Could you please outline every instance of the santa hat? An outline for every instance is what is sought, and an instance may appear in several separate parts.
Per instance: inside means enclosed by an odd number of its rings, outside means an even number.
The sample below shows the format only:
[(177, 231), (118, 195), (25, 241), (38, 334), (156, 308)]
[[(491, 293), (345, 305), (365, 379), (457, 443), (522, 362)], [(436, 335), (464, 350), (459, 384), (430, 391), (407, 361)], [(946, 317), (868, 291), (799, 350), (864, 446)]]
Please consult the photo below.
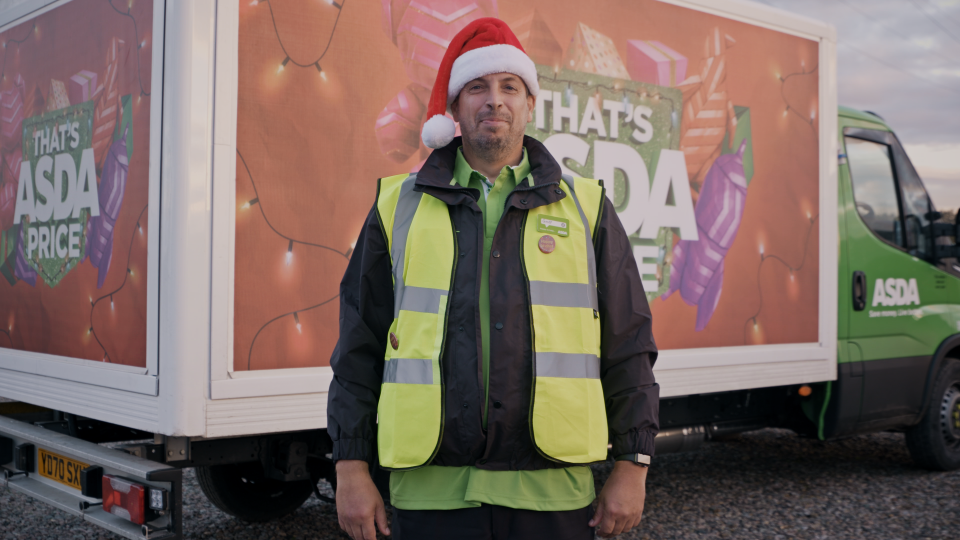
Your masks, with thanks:
[(450, 43), (441, 62), (428, 105), (427, 120), (422, 129), (422, 140), (426, 146), (434, 149), (444, 147), (452, 141), (455, 135), (455, 122), (445, 115), (451, 103), (458, 97), (461, 90), (468, 82), (480, 77), (496, 73), (511, 73), (517, 75), (525, 82), (530, 94), (536, 96), (539, 92), (535, 63), (526, 54), (519, 41), (505, 22), (495, 18), (481, 18), (471, 22), (457, 33)]

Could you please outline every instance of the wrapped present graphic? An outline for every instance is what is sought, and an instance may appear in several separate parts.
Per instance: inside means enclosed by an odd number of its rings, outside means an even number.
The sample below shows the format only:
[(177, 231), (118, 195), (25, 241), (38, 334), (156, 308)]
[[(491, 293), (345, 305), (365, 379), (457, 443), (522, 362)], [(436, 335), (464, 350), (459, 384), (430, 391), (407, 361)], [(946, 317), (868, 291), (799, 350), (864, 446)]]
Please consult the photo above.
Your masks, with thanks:
[(94, 111), (92, 141), (94, 152), (95, 161), (99, 167), (103, 167), (103, 160), (112, 143), (120, 105), (119, 94), (119, 74), (120, 58), (123, 52), (124, 41), (113, 38), (107, 54), (103, 90), (100, 94)]
[(702, 331), (709, 322), (720, 298), (725, 257), (738, 232), (745, 206), (747, 187), (743, 166), (743, 158), (746, 147), (744, 140), (736, 153), (724, 155), (716, 159), (705, 178), (695, 212), (699, 236), (697, 241), (683, 240), (674, 247), (668, 291), (662, 297), (667, 298), (677, 290), (688, 305), (698, 305), (695, 331)]
[(0, 231), (5, 230), (11, 227), (13, 223), (13, 216), (15, 209), (16, 203), (17, 181), (7, 181), (0, 184)]
[(528, 56), (537, 64), (551, 66), (557, 71), (563, 59), (563, 50), (544, 20), (538, 10), (534, 9), (519, 19), (513, 22), (510, 27), (514, 32)]
[(65, 108), (70, 106), (70, 102), (67, 91), (66, 86), (62, 81), (51, 79), (50, 85), (50, 89), (47, 96), (46, 107), (47, 111), (53, 111)]
[(16, 197), (19, 180), (19, 172), (22, 153), (18, 147), (17, 149), (3, 154), (3, 163), (0, 169), (0, 230), (7, 230), (12, 226), (14, 213), (16, 204)]
[(97, 85), (98, 77), (96, 73), (86, 70), (82, 70), (70, 78), (68, 82), (68, 96), (71, 103), (78, 104), (93, 99), (96, 95), (98, 89)]
[(382, 111), (376, 121), (375, 130), (381, 153), (397, 163), (405, 161), (419, 149), (421, 120), (427, 107), (413, 89), (419, 86), (412, 84), (395, 96)]
[(627, 40), (627, 69), (632, 79), (636, 81), (649, 83), (661, 86), (673, 87), (685, 80), (688, 62), (687, 58), (658, 41), (646, 40)]
[(126, 144), (126, 130), (111, 146), (104, 163), (99, 190), (100, 215), (90, 219), (86, 248), (86, 254), (94, 266), (98, 268), (97, 288), (102, 288), (111, 262), (114, 230), (124, 197), (129, 165)]
[(27, 263), (24, 250), (24, 242), (26, 234), (26, 225), (22, 221), (19, 227), (19, 231), (16, 250), (17, 250), (14, 268), (14, 273), (17, 278), (32, 286), (36, 287), (37, 272)]
[(13, 227), (5, 230), (0, 230), (0, 273), (7, 281), (11, 286), (15, 285), (18, 279), (15, 273), (19, 227)]
[(582, 23), (579, 23), (566, 54), (564, 67), (572, 70), (603, 75), (614, 78), (629, 79), (629, 74), (612, 40)]
[(2, 136), (4, 148), (16, 148), (22, 144), (22, 123), (26, 115), (25, 106), (25, 83), (18, 73), (13, 79), (13, 86), (0, 94), (0, 132)]
[(46, 100), (38, 84), (35, 84), (33, 92), (32, 92), (25, 95), (25, 105), (24, 109), (26, 117), (35, 116), (41, 114), (46, 110)]
[(417, 0), (403, 6), (404, 2), (391, 2), (392, 17), (397, 17), (394, 11), (403, 8), (396, 31), (396, 40), (406, 72), (411, 81), (424, 88), (431, 89), (436, 78), (438, 69), (447, 47), (456, 33), (469, 23), (479, 18), (496, 15), (496, 0)]
[(721, 154), (724, 155), (736, 152), (744, 141), (746, 144), (742, 162), (743, 162), (744, 176), (748, 186), (752, 179), (754, 171), (752, 137), (750, 109), (747, 107), (733, 106), (735, 122), (732, 131), (728, 131), (721, 146)]
[(736, 132), (736, 117), (726, 91), (726, 50), (735, 44), (735, 40), (717, 27), (708, 36), (705, 43), (703, 60), (701, 60), (699, 72), (679, 85), (684, 97), (684, 103), (680, 147), (685, 156), (691, 186), (699, 186), (711, 164), (721, 153), (721, 144), (727, 131)]

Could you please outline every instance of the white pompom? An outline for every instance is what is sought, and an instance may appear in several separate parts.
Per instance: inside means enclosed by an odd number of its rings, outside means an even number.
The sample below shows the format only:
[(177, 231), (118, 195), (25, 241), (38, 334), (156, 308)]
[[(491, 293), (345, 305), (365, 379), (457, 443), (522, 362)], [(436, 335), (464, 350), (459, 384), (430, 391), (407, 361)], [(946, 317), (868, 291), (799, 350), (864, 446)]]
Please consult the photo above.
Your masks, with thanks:
[(424, 144), (429, 148), (436, 149), (444, 147), (450, 143), (455, 137), (456, 129), (454, 121), (445, 115), (434, 115), (423, 125), (421, 137)]

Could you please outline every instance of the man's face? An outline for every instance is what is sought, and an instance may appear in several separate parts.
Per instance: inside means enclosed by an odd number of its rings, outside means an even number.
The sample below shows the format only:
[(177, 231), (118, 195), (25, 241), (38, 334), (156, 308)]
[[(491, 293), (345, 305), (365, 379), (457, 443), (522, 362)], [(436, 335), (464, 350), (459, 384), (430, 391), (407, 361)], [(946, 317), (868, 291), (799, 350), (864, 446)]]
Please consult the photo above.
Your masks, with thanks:
[(509, 73), (497, 73), (475, 79), (466, 84), (459, 94), (458, 99), (451, 104), (451, 110), (454, 120), (459, 122), (465, 145), (469, 145), (478, 155), (489, 160), (494, 160), (522, 146), (522, 139), (526, 124), (532, 120), (532, 114), (535, 104), (535, 97), (528, 93), (525, 84), (519, 76)]

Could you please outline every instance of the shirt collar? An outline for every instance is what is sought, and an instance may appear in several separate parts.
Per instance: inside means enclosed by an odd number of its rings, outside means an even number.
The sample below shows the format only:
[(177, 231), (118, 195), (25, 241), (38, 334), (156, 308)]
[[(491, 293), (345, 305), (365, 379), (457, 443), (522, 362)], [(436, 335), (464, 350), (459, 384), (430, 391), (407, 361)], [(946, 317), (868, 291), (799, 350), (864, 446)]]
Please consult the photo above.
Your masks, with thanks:
[[(468, 189), (470, 180), (472, 175), (476, 174), (481, 182), (486, 182), (491, 185), (495, 183), (496, 179), (489, 180), (470, 166), (463, 155), (462, 147), (458, 147), (456, 155), (456, 160), (454, 168), (453, 178), (451, 185), (456, 184)], [(512, 174), (515, 185), (530, 174), (530, 166), (528, 158), (527, 150), (524, 146), (521, 162), (516, 166), (505, 166), (499, 175)]]

